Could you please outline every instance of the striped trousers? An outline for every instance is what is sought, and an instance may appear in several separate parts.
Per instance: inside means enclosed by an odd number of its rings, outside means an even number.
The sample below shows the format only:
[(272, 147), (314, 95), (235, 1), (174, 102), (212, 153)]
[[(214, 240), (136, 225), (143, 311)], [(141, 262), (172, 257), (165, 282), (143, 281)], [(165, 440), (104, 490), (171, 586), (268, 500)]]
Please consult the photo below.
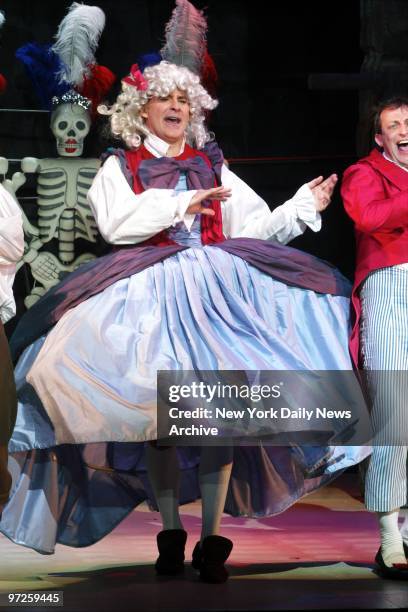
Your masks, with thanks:
[(17, 406), (17, 402), (13, 371), (8, 345), (3, 326), (0, 320), (0, 503), (3, 503), (8, 497), (10, 485), (10, 476), (7, 469), (7, 458), (8, 460), (7, 446), (13, 430), (16, 417)]
[[(380, 382), (371, 396), (374, 428), (377, 422), (382, 424), (391, 421), (390, 431), (400, 435), (389, 435), (390, 445), (384, 446), (374, 445), (365, 476), (365, 505), (370, 511), (385, 512), (390, 511), (405, 505), (408, 499), (407, 492), (408, 448), (407, 444), (408, 418), (408, 393), (406, 387), (407, 373), (400, 371), (408, 371), (408, 269), (389, 267), (372, 272), (364, 283), (360, 292), (362, 311), (362, 321), (360, 333), (361, 347), (364, 369), (374, 371), (373, 378)], [(398, 438), (398, 442), (393, 445), (393, 440)]]

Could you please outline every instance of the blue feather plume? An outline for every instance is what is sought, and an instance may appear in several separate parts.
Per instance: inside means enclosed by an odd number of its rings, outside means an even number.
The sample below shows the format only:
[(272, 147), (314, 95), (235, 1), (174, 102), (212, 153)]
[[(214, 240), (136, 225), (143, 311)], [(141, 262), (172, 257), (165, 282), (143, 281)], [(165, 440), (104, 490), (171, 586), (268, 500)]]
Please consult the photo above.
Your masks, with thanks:
[(137, 63), (142, 73), (146, 67), (153, 66), (161, 62), (163, 58), (159, 52), (154, 51), (137, 56)]
[(24, 65), (33, 86), (35, 92), (40, 101), (41, 107), (46, 110), (52, 110), (52, 106), (51, 101), (53, 96), (60, 96), (67, 92), (70, 88), (70, 84), (65, 82), (60, 84), (57, 76), (62, 67), (61, 61), (56, 53), (51, 49), (52, 45), (50, 44), (41, 45), (33, 42), (22, 46), (16, 52), (16, 56)]

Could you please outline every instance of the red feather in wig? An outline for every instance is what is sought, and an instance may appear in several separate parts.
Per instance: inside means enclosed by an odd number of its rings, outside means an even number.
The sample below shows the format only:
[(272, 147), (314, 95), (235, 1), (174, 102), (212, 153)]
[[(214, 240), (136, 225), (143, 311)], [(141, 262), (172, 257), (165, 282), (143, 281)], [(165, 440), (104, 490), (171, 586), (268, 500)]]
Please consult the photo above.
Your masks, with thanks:
[(112, 86), (116, 78), (113, 72), (106, 67), (101, 65), (94, 64), (94, 65), (88, 67), (90, 72), (89, 76), (85, 76), (81, 87), (76, 87), (76, 89), (80, 94), (92, 101), (91, 109), (93, 114), (95, 114), (97, 107), (102, 101)]
[(218, 76), (214, 62), (210, 54), (205, 49), (200, 75), (202, 84), (211, 96), (211, 97), (216, 98), (217, 96)]

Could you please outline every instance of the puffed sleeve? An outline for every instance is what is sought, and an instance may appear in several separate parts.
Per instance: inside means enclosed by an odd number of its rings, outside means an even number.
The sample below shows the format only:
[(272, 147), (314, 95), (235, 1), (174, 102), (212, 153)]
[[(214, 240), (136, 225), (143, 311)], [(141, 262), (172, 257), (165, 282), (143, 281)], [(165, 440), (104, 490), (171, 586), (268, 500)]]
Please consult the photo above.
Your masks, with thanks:
[(12, 287), (16, 270), (16, 263), (23, 256), (24, 246), (24, 239), (22, 223), (22, 215), (19, 207), (12, 196), (0, 185), (0, 319), (4, 324), (15, 315), (16, 309), (12, 291)]
[(0, 184), (0, 266), (8, 266), (15, 263), (20, 260), (23, 255), (24, 247), (24, 238), (22, 224), (22, 216), (18, 205), (10, 194)]
[(229, 237), (245, 237), (274, 240), (284, 245), (297, 236), (301, 235), (308, 226), (314, 231), (319, 231), (321, 227), (321, 218), (315, 207), (314, 197), (310, 189), (306, 184), (301, 187), (290, 200), (271, 211), (265, 201), (252, 190), (249, 186), (226, 167), (225, 165), (222, 170), (222, 184), (232, 189), (232, 196), (222, 204), (223, 216), (223, 230), (225, 235)]
[(136, 244), (149, 238), (180, 221), (191, 222), (190, 216), (194, 219), (194, 215), (186, 215), (186, 211), (196, 191), (192, 190), (180, 192), (170, 189), (148, 189), (140, 194), (135, 194), (132, 190), (123, 174), (116, 156), (110, 156), (97, 174), (88, 193), (88, 200), (101, 233), (107, 242), (115, 244)]

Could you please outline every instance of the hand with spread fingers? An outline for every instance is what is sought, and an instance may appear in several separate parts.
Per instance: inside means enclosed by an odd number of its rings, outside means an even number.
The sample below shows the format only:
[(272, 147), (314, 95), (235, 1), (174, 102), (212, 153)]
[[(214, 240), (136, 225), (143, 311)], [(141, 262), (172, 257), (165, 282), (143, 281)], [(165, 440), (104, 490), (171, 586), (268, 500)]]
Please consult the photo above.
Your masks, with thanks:
[(198, 190), (191, 200), (191, 202), (186, 211), (187, 213), (192, 214), (196, 214), (200, 213), (206, 215), (212, 216), (215, 214), (213, 210), (209, 208), (204, 207), (202, 203), (206, 200), (212, 200), (225, 201), (231, 194), (231, 189), (221, 186), (213, 188), (204, 190)]
[(307, 183), (314, 196), (315, 200), (316, 211), (321, 212), (326, 209), (330, 202), (336, 184), (338, 180), (337, 174), (331, 174), (328, 178), (324, 180), (322, 175), (318, 177)]

